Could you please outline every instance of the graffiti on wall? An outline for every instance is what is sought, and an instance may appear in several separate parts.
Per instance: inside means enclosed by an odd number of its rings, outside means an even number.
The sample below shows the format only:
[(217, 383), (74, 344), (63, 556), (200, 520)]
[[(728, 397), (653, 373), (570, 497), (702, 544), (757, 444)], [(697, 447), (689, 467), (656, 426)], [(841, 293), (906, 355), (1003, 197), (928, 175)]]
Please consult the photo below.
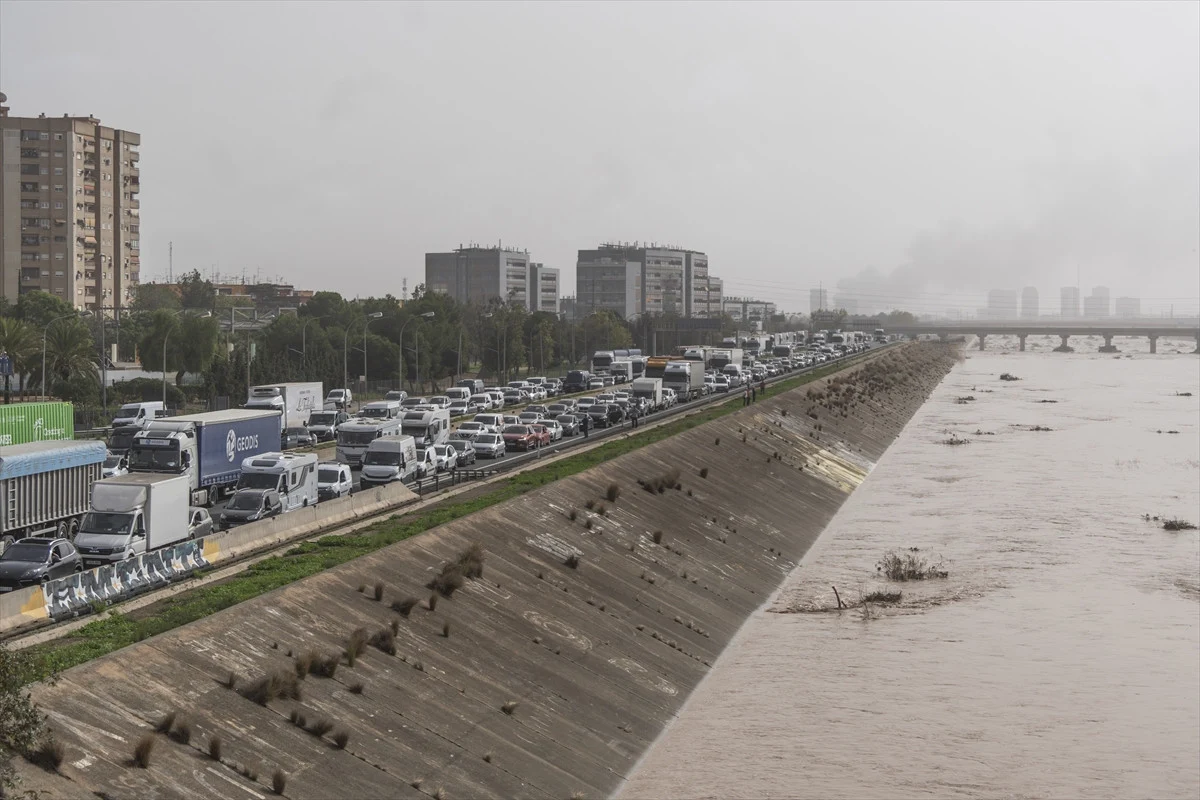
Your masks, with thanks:
[(191, 575), (196, 570), (209, 566), (203, 551), (203, 540), (194, 540), (165, 548), (112, 565), (107, 565), (48, 582), (43, 587), (48, 613), (55, 621), (91, 612), (100, 605), (121, 601)]

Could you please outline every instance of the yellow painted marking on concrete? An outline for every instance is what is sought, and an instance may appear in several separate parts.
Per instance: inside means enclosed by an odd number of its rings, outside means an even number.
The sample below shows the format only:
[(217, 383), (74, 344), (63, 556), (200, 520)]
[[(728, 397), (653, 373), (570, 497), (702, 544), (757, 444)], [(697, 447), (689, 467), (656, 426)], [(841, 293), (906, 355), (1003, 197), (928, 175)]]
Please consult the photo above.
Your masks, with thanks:
[(48, 612), (46, 606), (44, 591), (41, 587), (37, 587), (31, 596), (28, 602), (23, 605), (20, 610), (22, 615), (29, 616), (40, 619), (48, 618)]

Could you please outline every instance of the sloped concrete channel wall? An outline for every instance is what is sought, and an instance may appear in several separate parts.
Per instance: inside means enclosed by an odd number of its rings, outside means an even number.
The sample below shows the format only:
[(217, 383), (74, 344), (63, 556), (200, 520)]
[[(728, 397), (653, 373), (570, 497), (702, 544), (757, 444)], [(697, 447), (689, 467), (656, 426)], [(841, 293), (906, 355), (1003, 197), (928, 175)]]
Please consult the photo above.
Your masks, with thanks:
[[(956, 352), (940, 345), (908, 345), (851, 371), (778, 396), (525, 495), (65, 673), (54, 685), (38, 685), (34, 694), (68, 751), (62, 777), (25, 766), (26, 786), (60, 796), (241, 798), (269, 794), (273, 770), (287, 773), (286, 797), (445, 798), (603, 796), (612, 791), (683, 703), (748, 615), (775, 589), (953, 363)], [(242, 687), (275, 669), (294, 674), (291, 653), (340, 654), (354, 629), (386, 630), (396, 622), (395, 656), (368, 646), (351, 669), (344, 657), (333, 678), (307, 676), (300, 699), (276, 699), (263, 706), (222, 684), (232, 671)], [(429, 610), (427, 582), (474, 541), (484, 547), (483, 574)], [(130, 765), (134, 744), (171, 710), (191, 721), (188, 745), (161, 735), (147, 770)], [(291, 722), (292, 713), (303, 714), (310, 728), (322, 718), (350, 736), (344, 748)], [(411, 595), (423, 601), (405, 618), (388, 606)], [(222, 761), (209, 759), (206, 745), (213, 734), (222, 738)], [(676, 484), (647, 492), (638, 482)], [(372, 597), (376, 581), (384, 584), (382, 603)], [(612, 483), (621, 491), (615, 503), (605, 498)]]

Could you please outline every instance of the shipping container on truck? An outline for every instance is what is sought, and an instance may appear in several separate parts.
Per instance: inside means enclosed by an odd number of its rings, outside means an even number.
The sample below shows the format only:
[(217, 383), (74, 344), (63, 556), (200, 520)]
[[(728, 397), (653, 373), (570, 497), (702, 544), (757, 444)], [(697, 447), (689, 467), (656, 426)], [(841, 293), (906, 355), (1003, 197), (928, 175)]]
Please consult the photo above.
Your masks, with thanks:
[(708, 354), (707, 366), (718, 371), (723, 370), (725, 366), (730, 364), (743, 365), (743, 350), (739, 348), (729, 348), (727, 349), (713, 349)]
[(129, 471), (189, 475), (192, 505), (207, 506), (236, 486), (241, 473), (241, 464), (245, 458), (279, 450), (280, 441), (279, 410), (232, 409), (155, 420), (137, 434), (129, 453)]
[(704, 372), (703, 365), (699, 362), (687, 360), (672, 360), (666, 367), (662, 387), (672, 389), (680, 402), (686, 402), (701, 395), (704, 387)]
[(62, 402), (29, 402), (0, 405), (0, 446), (6, 447), (40, 441), (55, 440), (70, 440), (74, 438), (74, 411), (72, 403)]
[(274, 410), (281, 412), (280, 431), (288, 427), (306, 426), (311, 412), (322, 410), (324, 406), (323, 384), (318, 382), (296, 382), (254, 386), (250, 388), (245, 409)]
[(81, 517), (88, 509), (91, 485), (99, 479), (107, 452), (103, 442), (93, 440), (33, 442), (0, 449), (0, 539), (9, 540), (45, 533), (73, 537)]
[(189, 480), (183, 475), (145, 474), (128, 474), (98, 481), (92, 486), (90, 509), (81, 523), (75, 543), (85, 567), (91, 568), (124, 560), (187, 540), (190, 535)]
[(655, 356), (647, 358), (644, 374), (644, 378), (663, 378), (667, 364), (671, 361), (679, 359), (666, 356)]

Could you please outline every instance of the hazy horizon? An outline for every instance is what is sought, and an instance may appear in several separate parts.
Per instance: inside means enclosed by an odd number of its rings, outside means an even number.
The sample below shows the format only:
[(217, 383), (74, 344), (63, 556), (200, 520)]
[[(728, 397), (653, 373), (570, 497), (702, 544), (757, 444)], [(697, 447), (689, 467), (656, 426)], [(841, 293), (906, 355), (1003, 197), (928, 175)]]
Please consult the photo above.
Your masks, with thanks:
[(727, 293), (775, 301), (784, 311), (807, 312), (809, 289), (855, 290), (862, 300), (929, 314), (983, 307), (988, 289), (1038, 287), (1043, 313), (1057, 309), (1060, 285), (1109, 286), (1112, 297), (1139, 296), (1145, 313), (1196, 313), (1200, 306), (1200, 5), (1193, 3), (707, 3), (685, 4), (49, 3), (8, 0), (0, 7), (0, 85), (14, 116), (96, 115), (104, 124), (142, 134), (142, 281), (162, 280), (173, 241), (174, 270), (269, 278), (354, 296), (411, 290), (424, 281), (424, 255), (474, 241), (527, 248), (534, 260), (562, 269), (562, 294), (574, 294), (575, 250), (614, 240), (668, 242), (706, 252)]

